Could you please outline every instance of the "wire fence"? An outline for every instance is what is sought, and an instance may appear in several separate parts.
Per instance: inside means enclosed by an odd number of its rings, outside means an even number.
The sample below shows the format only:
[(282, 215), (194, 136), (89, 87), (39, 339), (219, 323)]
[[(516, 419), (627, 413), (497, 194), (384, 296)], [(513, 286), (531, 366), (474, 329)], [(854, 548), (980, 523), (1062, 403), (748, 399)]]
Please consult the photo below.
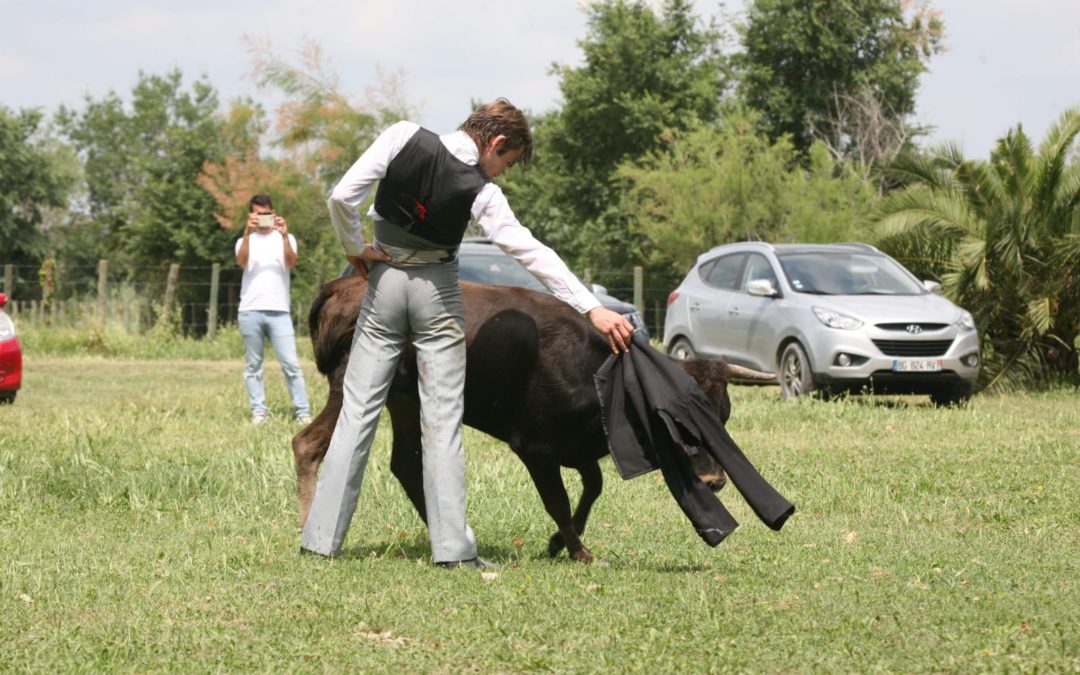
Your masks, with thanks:
[(54, 326), (77, 326), (90, 319), (119, 323), (132, 332), (144, 332), (169, 313), (185, 334), (197, 336), (212, 333), (216, 326), (236, 321), (242, 270), (220, 266), (178, 266), (126, 269), (111, 269), (106, 260), (97, 264), (60, 267), (3, 264), (3, 291), (8, 297), (7, 311), (13, 316), (21, 316), (23, 321), (45, 321)]
[[(1, 290), (8, 296), (7, 312), (23, 321), (46, 322), (50, 325), (76, 327), (90, 320), (101, 320), (120, 324), (133, 333), (146, 332), (165, 316), (171, 316), (183, 334), (191, 336), (213, 335), (219, 326), (236, 323), (243, 270), (231, 265), (193, 266), (173, 265), (132, 269), (109, 265), (108, 261), (99, 261), (97, 265), (80, 265), (57, 267), (4, 264)], [(652, 337), (661, 337), (666, 313), (666, 296), (671, 289), (647, 286), (642, 268), (630, 270), (585, 271), (581, 276), (586, 282), (602, 284), (609, 295), (636, 306)], [(293, 287), (291, 315), (298, 334), (307, 335), (307, 314), (312, 298)]]

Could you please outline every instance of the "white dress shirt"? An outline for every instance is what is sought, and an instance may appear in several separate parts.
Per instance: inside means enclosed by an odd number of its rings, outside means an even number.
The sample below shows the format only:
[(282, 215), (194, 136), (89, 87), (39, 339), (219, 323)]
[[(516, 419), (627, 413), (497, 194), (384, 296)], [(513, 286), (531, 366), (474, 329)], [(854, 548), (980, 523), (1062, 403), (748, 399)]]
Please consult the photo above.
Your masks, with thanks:
[[(599, 301), (584, 286), (552, 249), (540, 242), (515, 217), (502, 190), (490, 181), (478, 194), (472, 205), (471, 213), (484, 232), (493, 242), (523, 265), (557, 297), (583, 313), (600, 306)], [(385, 176), (389, 164), (420, 126), (403, 120), (393, 125), (381, 134), (345, 174), (333, 190), (327, 204), (336, 233), (347, 255), (359, 256), (365, 247), (358, 210), (378, 180)], [(441, 143), (458, 159), (470, 165), (477, 165), (480, 153), (475, 143), (465, 132), (456, 131), (440, 136)], [(383, 220), (372, 206), (368, 214), (378, 220)]]

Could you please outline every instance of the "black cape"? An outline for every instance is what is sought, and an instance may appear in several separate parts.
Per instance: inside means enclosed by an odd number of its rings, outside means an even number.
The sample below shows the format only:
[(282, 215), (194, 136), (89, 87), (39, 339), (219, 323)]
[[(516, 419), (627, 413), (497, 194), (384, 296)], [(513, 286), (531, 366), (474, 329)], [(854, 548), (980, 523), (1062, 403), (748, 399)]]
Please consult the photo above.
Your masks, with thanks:
[(684, 447), (709, 453), (720, 465), (759, 518), (773, 530), (779, 530), (795, 508), (760, 475), (727, 432), (712, 406), (693, 378), (668, 357), (653, 349), (643, 337), (635, 335), (633, 347), (628, 352), (610, 356), (596, 373), (594, 378), (602, 409), (603, 424), (613, 459), (621, 476), (628, 479), (659, 468), (670, 491), (703, 540), (711, 546), (716, 546), (739, 525), (713, 493), (694, 473)]

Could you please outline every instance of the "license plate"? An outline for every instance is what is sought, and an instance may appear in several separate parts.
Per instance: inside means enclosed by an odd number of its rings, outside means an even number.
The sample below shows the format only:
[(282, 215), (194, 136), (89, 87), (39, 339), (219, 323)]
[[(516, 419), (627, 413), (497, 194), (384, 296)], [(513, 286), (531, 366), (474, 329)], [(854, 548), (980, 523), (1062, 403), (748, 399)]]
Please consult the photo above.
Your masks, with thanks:
[(942, 365), (943, 361), (940, 359), (898, 359), (893, 361), (892, 371), (897, 372), (937, 372), (942, 370)]

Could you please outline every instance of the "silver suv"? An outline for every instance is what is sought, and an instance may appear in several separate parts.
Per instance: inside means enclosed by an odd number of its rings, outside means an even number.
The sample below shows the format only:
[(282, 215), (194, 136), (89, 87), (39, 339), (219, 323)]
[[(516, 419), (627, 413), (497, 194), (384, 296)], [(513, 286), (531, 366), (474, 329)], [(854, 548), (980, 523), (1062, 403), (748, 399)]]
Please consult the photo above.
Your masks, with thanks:
[(919, 280), (889, 256), (867, 244), (787, 245), (747, 242), (716, 247), (701, 255), (678, 288), (670, 294), (662, 339), (670, 354), (677, 358), (726, 356), (735, 364), (775, 375), (784, 398), (807, 394), (816, 389), (828, 393), (869, 389), (881, 393), (928, 394), (938, 405), (961, 403), (970, 398), (980, 365), (979, 340), (972, 316), (940, 295), (940, 283)]

